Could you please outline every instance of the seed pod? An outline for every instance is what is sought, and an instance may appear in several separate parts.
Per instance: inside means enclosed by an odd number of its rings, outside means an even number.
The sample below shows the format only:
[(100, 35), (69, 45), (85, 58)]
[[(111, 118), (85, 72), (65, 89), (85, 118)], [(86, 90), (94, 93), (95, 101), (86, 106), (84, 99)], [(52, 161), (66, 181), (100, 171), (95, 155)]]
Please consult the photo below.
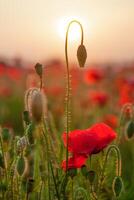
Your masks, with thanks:
[(4, 169), (5, 167), (3, 156), (1, 151), (0, 153), (0, 167)]
[(96, 176), (96, 172), (92, 170), (88, 171), (87, 177), (88, 177), (90, 184), (93, 184), (94, 181)]
[(127, 139), (131, 139), (134, 135), (134, 121), (130, 121), (127, 126), (126, 133)]
[(81, 171), (82, 175), (86, 177), (88, 173), (87, 167), (86, 166), (82, 166), (81, 169)]
[(68, 171), (68, 175), (73, 179), (77, 174), (77, 169), (73, 168), (75, 169), (69, 169)]
[(23, 119), (26, 125), (29, 125), (30, 121), (29, 111), (28, 113), (28, 111), (24, 111), (23, 114)]
[(84, 67), (86, 61), (87, 55), (86, 49), (84, 45), (82, 43), (78, 48), (77, 52), (77, 56), (79, 64), (80, 67)]
[(39, 63), (38, 62), (35, 66), (36, 73), (41, 77), (42, 77), (43, 69), (42, 70), (42, 65)]
[(121, 177), (119, 176), (118, 176), (114, 178), (112, 188), (115, 196), (118, 197), (119, 197), (122, 191), (123, 187), (123, 182)]
[(10, 137), (9, 129), (5, 128), (3, 128), (2, 132), (2, 136), (3, 142), (7, 142), (6, 143), (10, 141), (11, 135)]
[(22, 176), (25, 170), (25, 160), (23, 156), (20, 156), (17, 162), (17, 171), (20, 176)]

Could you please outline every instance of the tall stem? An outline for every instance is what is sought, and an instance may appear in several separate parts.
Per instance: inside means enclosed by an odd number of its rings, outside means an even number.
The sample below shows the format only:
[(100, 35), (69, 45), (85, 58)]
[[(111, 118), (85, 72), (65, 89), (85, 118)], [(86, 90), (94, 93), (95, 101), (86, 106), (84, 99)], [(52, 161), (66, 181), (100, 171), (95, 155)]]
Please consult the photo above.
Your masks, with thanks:
[(66, 172), (67, 174), (68, 164), (68, 135), (70, 130), (69, 125), (70, 119), (70, 115), (69, 111), (70, 107), (69, 108), (70, 104), (69, 106), (70, 102), (70, 76), (69, 67), (68, 52), (68, 38), (70, 26), (74, 23), (76, 23), (80, 26), (81, 32), (81, 44), (83, 44), (84, 37), (83, 30), (82, 26), (80, 22), (76, 20), (72, 20), (69, 24), (67, 28), (66, 34), (65, 47), (65, 56), (66, 60), (67, 76), (67, 87), (66, 102), (66, 139), (67, 143), (66, 156)]

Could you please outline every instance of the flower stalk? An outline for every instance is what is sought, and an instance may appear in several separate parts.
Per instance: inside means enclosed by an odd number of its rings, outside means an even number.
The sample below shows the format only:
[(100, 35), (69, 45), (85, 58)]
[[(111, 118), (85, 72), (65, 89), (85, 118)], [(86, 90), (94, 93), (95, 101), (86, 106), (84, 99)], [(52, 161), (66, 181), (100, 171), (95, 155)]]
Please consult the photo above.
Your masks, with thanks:
[[(67, 87), (66, 102), (66, 134), (67, 134), (66, 138), (67, 142), (66, 157), (66, 171), (67, 173), (68, 165), (68, 136), (70, 129), (70, 119), (71, 121), (70, 116), (71, 115), (70, 108), (70, 94), (71, 86), (71, 82), (70, 78), (71, 79), (69, 70), (69, 66), (68, 51), (68, 40), (69, 32), (70, 28), (73, 23), (77, 23), (80, 27), (81, 31), (81, 44), (80, 46), (84, 47), (83, 43), (84, 39), (83, 27), (82, 26), (80, 22), (76, 20), (72, 20), (68, 25), (66, 33), (65, 46), (65, 57), (66, 61), (67, 77)], [(83, 55), (82, 54), (82, 59), (83, 57), (84, 56), (84, 61), (83, 65), (85, 63), (86, 57)], [(79, 57), (78, 57), (78, 61), (79, 61)], [(77, 55), (78, 56), (78, 53)]]

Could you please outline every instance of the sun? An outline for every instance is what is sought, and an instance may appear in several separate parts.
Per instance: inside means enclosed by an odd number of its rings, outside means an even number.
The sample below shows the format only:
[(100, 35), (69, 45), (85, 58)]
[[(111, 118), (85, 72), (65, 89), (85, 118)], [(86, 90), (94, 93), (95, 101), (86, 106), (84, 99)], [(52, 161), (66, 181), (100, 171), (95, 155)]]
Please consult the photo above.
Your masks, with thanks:
[[(58, 32), (59, 34), (62, 39), (65, 39), (67, 27), (70, 21), (71, 21), (75, 19), (79, 21), (83, 24), (82, 20), (77, 17), (72, 17), (68, 18), (67, 17), (60, 19), (58, 22)], [(77, 41), (81, 36), (81, 31), (79, 25), (77, 23), (73, 23), (70, 28), (69, 33), (69, 40), (72, 41)]]

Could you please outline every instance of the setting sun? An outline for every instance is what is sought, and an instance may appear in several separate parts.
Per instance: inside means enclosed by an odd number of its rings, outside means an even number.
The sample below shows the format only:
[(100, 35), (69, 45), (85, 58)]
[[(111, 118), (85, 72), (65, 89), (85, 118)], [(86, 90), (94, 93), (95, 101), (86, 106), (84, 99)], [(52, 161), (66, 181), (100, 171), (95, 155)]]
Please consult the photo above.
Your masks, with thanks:
[[(81, 19), (77, 17), (78, 18), (74, 17), (70, 18), (65, 17), (67, 18), (62, 18), (62, 19), (58, 21), (58, 32), (62, 39), (65, 39), (67, 27), (70, 21), (74, 20), (72, 19), (77, 19), (81, 22), (83, 22), (83, 20), (81, 20)], [(69, 40), (71, 41), (75, 41), (79, 39), (81, 35), (81, 33), (80, 26), (76, 23), (75, 22), (71, 25), (69, 33)]]

